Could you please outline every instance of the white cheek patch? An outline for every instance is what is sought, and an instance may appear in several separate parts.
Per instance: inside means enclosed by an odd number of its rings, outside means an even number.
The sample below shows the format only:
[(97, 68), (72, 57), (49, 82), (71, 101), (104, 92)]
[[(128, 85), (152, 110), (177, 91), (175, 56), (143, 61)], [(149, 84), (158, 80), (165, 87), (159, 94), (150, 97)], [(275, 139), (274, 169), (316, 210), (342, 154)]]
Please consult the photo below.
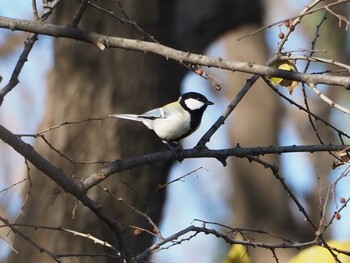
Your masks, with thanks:
[(205, 104), (204, 102), (191, 98), (187, 99), (184, 102), (189, 109), (192, 110), (196, 110), (202, 108)]

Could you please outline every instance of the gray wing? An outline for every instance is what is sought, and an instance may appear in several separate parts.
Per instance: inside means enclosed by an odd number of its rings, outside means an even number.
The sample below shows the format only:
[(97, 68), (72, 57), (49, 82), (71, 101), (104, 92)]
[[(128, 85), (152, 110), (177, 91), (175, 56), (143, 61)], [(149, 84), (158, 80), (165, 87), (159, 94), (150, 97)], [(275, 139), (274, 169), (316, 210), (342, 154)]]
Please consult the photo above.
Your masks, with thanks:
[(152, 120), (161, 118), (165, 118), (166, 117), (164, 112), (162, 108), (156, 108), (158, 109), (153, 109), (142, 114), (137, 116), (141, 119), (147, 119)]
[(166, 118), (170, 115), (173, 114), (181, 109), (176, 101), (172, 103), (170, 103), (160, 108), (153, 109), (138, 116), (141, 118), (150, 119), (152, 120), (162, 118), (160, 119)]

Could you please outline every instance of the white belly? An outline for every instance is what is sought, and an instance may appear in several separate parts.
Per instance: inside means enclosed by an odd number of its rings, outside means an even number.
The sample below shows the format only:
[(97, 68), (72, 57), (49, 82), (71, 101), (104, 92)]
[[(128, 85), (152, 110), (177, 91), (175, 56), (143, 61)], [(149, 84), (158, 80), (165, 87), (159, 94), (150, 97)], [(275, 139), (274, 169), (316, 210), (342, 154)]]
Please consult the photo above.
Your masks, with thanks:
[[(184, 118), (183, 113), (175, 113), (177, 114), (172, 114), (170, 118), (169, 115), (167, 118), (159, 119), (154, 120), (153, 125), (153, 129), (158, 136), (163, 140), (170, 141), (176, 140), (181, 137), (190, 130), (190, 118)], [(189, 113), (184, 113), (189, 115)], [(183, 121), (186, 120), (188, 121)]]

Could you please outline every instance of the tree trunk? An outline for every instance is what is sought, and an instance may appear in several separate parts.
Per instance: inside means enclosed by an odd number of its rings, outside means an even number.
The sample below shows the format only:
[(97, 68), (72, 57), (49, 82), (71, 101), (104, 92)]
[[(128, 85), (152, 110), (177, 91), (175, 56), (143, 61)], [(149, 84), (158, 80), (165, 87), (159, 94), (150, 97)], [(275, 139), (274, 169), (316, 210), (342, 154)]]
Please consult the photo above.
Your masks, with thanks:
[[(231, 164), (232, 177), (234, 190), (229, 205), (232, 209), (232, 218), (229, 222), (232, 227), (240, 227), (254, 230), (259, 229), (277, 235), (295, 239), (298, 227), (292, 216), (289, 197), (287, 193), (273, 175), (271, 170), (258, 163), (236, 158)], [(279, 97), (270, 90), (261, 79), (250, 90), (235, 110), (229, 125), (230, 140), (233, 146), (238, 144), (242, 147), (250, 147), (278, 145), (278, 141), (281, 119), (283, 111)], [(229, 58), (234, 60), (251, 61), (261, 64), (267, 62), (267, 50), (263, 35), (259, 34), (239, 42), (235, 39), (255, 31), (259, 27), (245, 26), (238, 30), (232, 31), (220, 38), (218, 42), (225, 47)], [(243, 86), (249, 77), (247, 74), (226, 72), (224, 76), (225, 91), (227, 99), (232, 99)], [(249, 255), (253, 262), (270, 262), (274, 261), (272, 253), (265, 249), (249, 249)], [(274, 238), (254, 233), (248, 233), (251, 239), (255, 238), (261, 242), (277, 242)], [(271, 164), (279, 166), (279, 156), (275, 155), (258, 157)], [(278, 259), (282, 262), (286, 262), (289, 250), (278, 251)]]
[[(190, 1), (187, 5), (187, 9), (183, 7), (182, 10), (194, 10), (196, 5), (208, 7), (207, 9), (191, 13), (190, 24), (187, 20), (187, 26), (178, 31), (188, 37), (186, 43), (189, 51), (203, 52), (205, 47), (201, 46), (200, 40), (205, 38), (210, 41), (214, 42), (224, 49), (224, 58), (239, 61), (249, 61), (264, 64), (267, 60), (267, 49), (263, 33), (238, 41), (238, 38), (249, 34), (262, 26), (263, 7), (261, 1), (257, 0), (249, 1), (207, 1), (202, 5), (202, 1)], [(274, 177), (271, 171), (259, 164), (250, 162), (246, 159), (236, 159), (230, 162), (232, 181), (234, 190), (228, 206), (232, 208), (232, 217), (227, 219), (227, 224), (232, 227), (239, 227), (251, 229), (260, 229), (278, 235), (295, 238), (297, 233), (302, 233), (302, 237), (311, 233), (295, 222), (291, 213), (290, 200), (287, 193)], [(279, 99), (262, 81), (258, 81), (240, 103), (229, 120), (225, 124), (229, 130), (230, 140), (233, 146), (252, 147), (259, 146), (278, 145), (278, 137), (282, 112), (282, 107)], [(224, 84), (224, 87), (221, 94), (231, 101), (243, 86), (250, 75), (242, 73), (214, 70), (213, 76), (220, 76)], [(274, 261), (271, 251), (264, 249), (249, 249), (249, 255), (253, 262)], [(270, 156), (260, 158), (272, 164), (279, 164), (279, 156)], [(279, 258), (283, 263), (289, 256), (288, 251), (278, 251)], [(258, 236), (251, 233), (251, 237), (263, 242), (272, 241), (266, 236)], [(230, 30), (223, 25), (230, 25)], [(221, 21), (215, 24), (211, 21)]]
[[(180, 65), (158, 56), (117, 49), (101, 51), (90, 45), (65, 39), (56, 39), (54, 43), (54, 66), (49, 75), (45, 117), (40, 128), (42, 129), (67, 121), (106, 116), (113, 113), (140, 113), (178, 98), (181, 79), (184, 74), (184, 68)], [(154, 133), (141, 124), (115, 119), (107, 119), (102, 121), (89, 122), (62, 127), (45, 135), (46, 139), (62, 154), (77, 162), (70, 161), (55, 152), (43, 142), (39, 140), (35, 147), (39, 152), (68, 175), (79, 179), (87, 177), (103, 166), (102, 164), (84, 164), (79, 162), (122, 159), (167, 149)], [(60, 192), (56, 185), (41, 173), (32, 168), (30, 172), (33, 184), (29, 201), (19, 221), (28, 224), (63, 227), (90, 234), (105, 241), (115, 244), (111, 231), (95, 216), (68, 194)], [(165, 191), (155, 192), (158, 185), (166, 182), (170, 162), (164, 162), (127, 171), (114, 175), (101, 184), (125, 202), (147, 214), (157, 223), (160, 218), (165, 195)], [(103, 191), (102, 187), (94, 187), (87, 194), (99, 203), (119, 222), (125, 227), (128, 248), (135, 254), (149, 246), (153, 236), (143, 230), (154, 231), (147, 221), (115, 198)], [(173, 35), (169, 29), (173, 27), (172, 13), (174, 1), (129, 1), (122, 4), (131, 19), (137, 21), (142, 28), (164, 44), (174, 46)], [(54, 253), (93, 254), (109, 252), (92, 242), (57, 231), (29, 230), (26, 233), (38, 244)], [(105, 13), (93, 9), (89, 7), (83, 17), (81, 28), (111, 35), (144, 39), (131, 25), (123, 24)], [(8, 262), (48, 262), (48, 256), (29, 246), (27, 241), (15, 235), (14, 246), (21, 254), (12, 254)], [(54, 22), (60, 24), (69, 24), (79, 6), (78, 1), (62, 1), (58, 9), (54, 11)], [(96, 257), (71, 257), (69, 262), (96, 262)], [(114, 1), (93, 1), (109, 10), (116, 9)], [(115, 262), (114, 258), (98, 257), (98, 262)]]

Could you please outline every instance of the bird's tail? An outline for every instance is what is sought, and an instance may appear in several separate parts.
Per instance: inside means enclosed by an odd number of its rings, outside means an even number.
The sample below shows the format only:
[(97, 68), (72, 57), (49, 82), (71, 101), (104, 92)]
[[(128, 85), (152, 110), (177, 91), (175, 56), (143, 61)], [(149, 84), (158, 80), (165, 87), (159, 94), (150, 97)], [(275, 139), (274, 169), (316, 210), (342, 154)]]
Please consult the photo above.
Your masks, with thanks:
[(142, 122), (144, 120), (138, 116), (140, 115), (128, 114), (112, 114), (114, 115), (109, 115), (109, 117), (119, 118), (131, 120), (136, 121)]

